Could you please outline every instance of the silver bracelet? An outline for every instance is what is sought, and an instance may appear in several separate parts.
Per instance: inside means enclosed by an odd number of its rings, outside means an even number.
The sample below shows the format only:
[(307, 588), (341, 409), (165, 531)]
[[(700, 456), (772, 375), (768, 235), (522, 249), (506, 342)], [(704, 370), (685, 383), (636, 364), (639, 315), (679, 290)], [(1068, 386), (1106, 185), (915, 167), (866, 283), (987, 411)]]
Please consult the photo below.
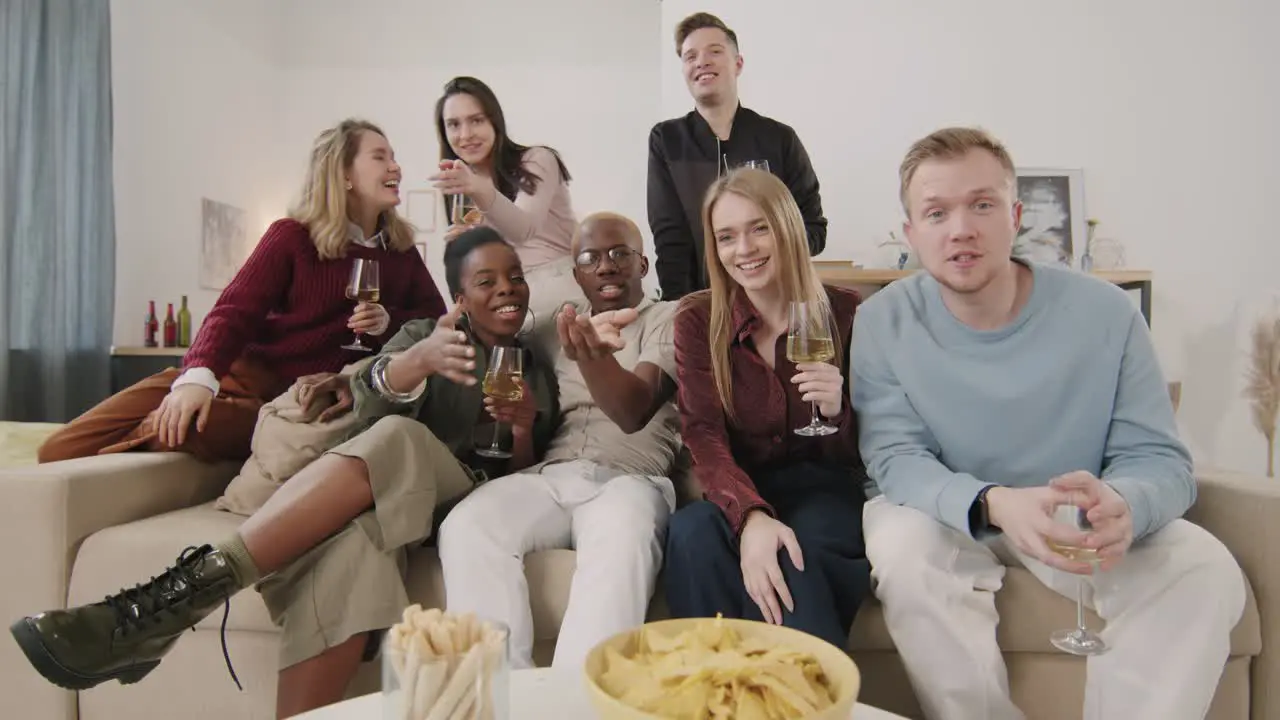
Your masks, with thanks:
[(384, 398), (392, 402), (405, 404), (413, 402), (422, 394), (422, 390), (412, 391), (403, 393), (393, 390), (389, 385), (385, 377), (386, 367), (392, 359), (392, 355), (385, 355), (374, 362), (370, 370), (372, 385), (375, 391)]

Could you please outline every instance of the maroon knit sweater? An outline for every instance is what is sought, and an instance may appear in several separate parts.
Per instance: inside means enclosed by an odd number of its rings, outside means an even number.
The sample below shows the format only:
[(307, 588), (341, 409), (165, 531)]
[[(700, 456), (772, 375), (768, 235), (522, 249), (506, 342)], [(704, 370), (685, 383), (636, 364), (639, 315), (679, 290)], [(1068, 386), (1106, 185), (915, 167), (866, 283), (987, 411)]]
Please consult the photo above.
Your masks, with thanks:
[(380, 263), (380, 302), (390, 314), (390, 326), (381, 337), (363, 335), (363, 342), (377, 349), (409, 319), (439, 317), (446, 312), (445, 304), (420, 254), (414, 249), (405, 251), (349, 245), (345, 259), (321, 260), (307, 229), (294, 219), (282, 219), (274, 222), (206, 317), (184, 358), (184, 368), (208, 367), (220, 381), (241, 354), (259, 362), (289, 384), (301, 375), (334, 371), (369, 354), (340, 348), (353, 339), (353, 332), (345, 326), (357, 304), (344, 296), (353, 258), (375, 259)]

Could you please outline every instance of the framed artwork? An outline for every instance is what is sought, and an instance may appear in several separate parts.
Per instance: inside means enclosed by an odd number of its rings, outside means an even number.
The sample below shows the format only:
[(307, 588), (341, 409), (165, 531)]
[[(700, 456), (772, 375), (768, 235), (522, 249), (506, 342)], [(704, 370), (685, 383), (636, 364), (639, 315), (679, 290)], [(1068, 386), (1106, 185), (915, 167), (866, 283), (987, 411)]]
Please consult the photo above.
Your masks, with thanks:
[(1074, 249), (1085, 247), (1087, 234), (1083, 173), (1082, 169), (1018, 168), (1016, 172), (1018, 198), (1023, 206), (1021, 226), (1014, 242), (1014, 255), (1035, 262), (1068, 266), (1074, 265)]
[(199, 285), (203, 288), (217, 290), (224, 289), (238, 271), (246, 258), (246, 218), (244, 209), (202, 197), (202, 231), (199, 273)]
[(414, 226), (416, 231), (422, 233), (434, 233), (436, 228), (437, 198), (434, 188), (423, 189), (409, 190), (406, 194), (404, 210), (406, 219)]

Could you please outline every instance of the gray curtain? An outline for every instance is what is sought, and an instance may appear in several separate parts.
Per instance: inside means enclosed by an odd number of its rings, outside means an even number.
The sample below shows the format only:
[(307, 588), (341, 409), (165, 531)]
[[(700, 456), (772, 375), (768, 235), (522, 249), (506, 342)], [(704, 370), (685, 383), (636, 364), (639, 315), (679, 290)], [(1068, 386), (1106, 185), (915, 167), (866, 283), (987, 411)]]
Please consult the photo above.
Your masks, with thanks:
[(109, 389), (108, 353), (113, 321), (115, 244), (112, 180), (112, 126), (109, 0), (0, 0), (0, 201), (0, 420), (66, 421), (105, 397)]

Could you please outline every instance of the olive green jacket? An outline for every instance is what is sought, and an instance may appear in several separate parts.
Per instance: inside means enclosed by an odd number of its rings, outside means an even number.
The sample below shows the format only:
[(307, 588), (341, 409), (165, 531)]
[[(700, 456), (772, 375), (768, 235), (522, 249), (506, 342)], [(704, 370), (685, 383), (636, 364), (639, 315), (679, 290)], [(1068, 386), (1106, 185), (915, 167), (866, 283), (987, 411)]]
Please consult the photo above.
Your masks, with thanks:
[[(476, 365), (474, 373), (478, 383), (470, 386), (458, 385), (436, 373), (428, 377), (425, 391), (414, 401), (402, 403), (387, 399), (374, 389), (371, 377), (373, 362), (366, 363), (351, 379), (355, 419), (352, 435), (363, 431), (385, 416), (400, 415), (419, 419), (465, 466), (474, 461), (472, 453), (476, 443), (476, 426), (483, 407), (482, 383), (488, 364), (488, 351), (473, 339)], [(537, 363), (533, 353), (525, 348), (523, 373), (526, 389), (531, 389), (536, 401), (537, 413), (532, 430), (535, 460), (541, 459), (554, 433), (558, 421), (557, 388), (553, 370)], [(435, 319), (409, 320), (381, 349), (380, 355), (397, 355), (431, 334), (437, 324)], [(510, 430), (506, 427), (505, 447), (510, 447)]]

